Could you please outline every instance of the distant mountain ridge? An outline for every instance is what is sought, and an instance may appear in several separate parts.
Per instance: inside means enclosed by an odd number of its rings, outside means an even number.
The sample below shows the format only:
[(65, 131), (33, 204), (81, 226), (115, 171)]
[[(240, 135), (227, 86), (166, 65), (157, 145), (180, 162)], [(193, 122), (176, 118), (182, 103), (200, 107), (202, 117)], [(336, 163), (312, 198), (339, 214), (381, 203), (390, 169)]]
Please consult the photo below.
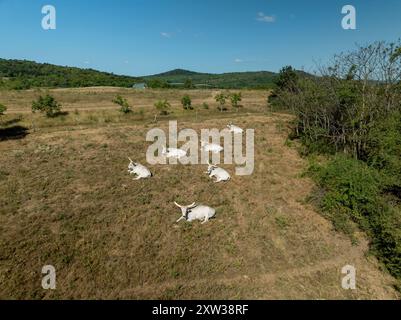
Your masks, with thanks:
[(247, 72), (235, 72), (218, 74), (202, 73), (181, 69), (177, 69), (166, 72), (149, 76), (143, 76), (142, 78), (150, 82), (157, 81), (175, 85), (184, 84), (188, 81), (191, 81), (194, 86), (207, 86), (213, 88), (233, 89), (270, 88), (273, 86), (273, 82), (277, 74), (269, 71)]
[(160, 77), (179, 76), (186, 76), (205, 75), (209, 75), (211, 74), (191, 71), (183, 69), (176, 69), (162, 73), (154, 75), (144, 76), (144, 78), (155, 77)]
[(277, 75), (275, 73), (266, 71), (252, 72), (236, 72), (219, 74), (203, 73), (182, 69), (176, 69), (159, 74), (140, 77), (136, 77), (121, 75), (116, 75), (112, 73), (98, 71), (93, 69), (86, 69), (75, 67), (62, 66), (25, 60), (8, 60), (0, 58), (0, 87), (5, 87), (11, 89), (48, 88), (66, 88), (99, 86), (132, 87), (135, 83), (145, 82), (151, 87), (159, 87), (163, 88), (174, 87), (184, 87), (184, 84), (190, 83), (192, 87), (201, 87), (223, 89), (246, 89), (259, 88), (264, 89), (273, 87), (273, 81)]
[(38, 63), (33, 61), (23, 60), (12, 60), (0, 59), (0, 87), (6, 87), (12, 89), (26, 89), (40, 87), (58, 88), (102, 86), (131, 87), (137, 82), (144, 81), (136, 77), (120, 75), (116, 75), (112, 73), (103, 72), (91, 69), (84, 69), (75, 67), (59, 66), (46, 63)]

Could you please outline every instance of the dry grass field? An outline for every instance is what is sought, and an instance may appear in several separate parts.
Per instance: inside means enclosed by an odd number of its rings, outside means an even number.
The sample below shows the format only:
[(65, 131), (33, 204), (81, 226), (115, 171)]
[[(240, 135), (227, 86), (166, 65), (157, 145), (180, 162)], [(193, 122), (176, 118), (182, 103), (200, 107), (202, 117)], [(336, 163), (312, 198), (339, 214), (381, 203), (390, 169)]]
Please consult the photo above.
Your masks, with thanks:
[[(38, 91), (0, 92), (0, 101), (8, 107), (7, 115), (1, 119), (0, 135), (0, 299), (7, 299), (333, 299), (394, 299), (398, 297), (392, 286), (394, 281), (368, 253), (368, 247), (364, 235), (360, 234), (358, 244), (354, 245), (347, 236), (335, 232), (331, 224), (306, 200), (314, 186), (311, 180), (301, 175), (307, 167), (307, 161), (298, 155), (296, 143), (287, 143), (288, 125), (291, 117), (284, 114), (267, 114), (266, 109), (267, 92), (243, 91), (243, 109), (238, 112), (219, 113), (213, 100), (214, 91), (189, 91), (196, 106), (208, 101), (211, 108), (185, 112), (179, 104), (183, 91), (168, 90), (136, 92), (129, 89), (95, 88), (50, 91), (68, 113), (53, 119), (47, 119), (42, 115), (30, 113), (31, 101), (38, 95)], [(146, 149), (151, 144), (145, 141), (146, 132), (155, 126), (168, 130), (168, 119), (178, 119), (179, 129), (224, 128), (231, 119), (242, 128), (255, 128), (255, 170), (252, 176), (243, 177), (235, 176), (228, 184), (215, 184), (204, 174), (205, 166), (161, 165), (150, 167), (155, 176), (149, 180), (133, 181), (127, 172), (128, 156), (144, 164)], [(194, 202), (207, 204), (217, 209), (217, 217), (206, 224), (174, 223), (181, 214), (172, 201), (188, 204)], [(341, 288), (341, 269), (346, 263), (357, 267), (357, 290), (348, 291)], [(46, 291), (41, 288), (41, 268), (49, 263), (57, 269), (57, 290)], [(172, 103), (174, 113), (153, 123), (155, 111), (153, 105), (157, 99), (167, 99)], [(121, 115), (111, 101), (116, 94), (121, 94), (135, 107), (132, 115)], [(234, 166), (223, 166), (232, 172)]]

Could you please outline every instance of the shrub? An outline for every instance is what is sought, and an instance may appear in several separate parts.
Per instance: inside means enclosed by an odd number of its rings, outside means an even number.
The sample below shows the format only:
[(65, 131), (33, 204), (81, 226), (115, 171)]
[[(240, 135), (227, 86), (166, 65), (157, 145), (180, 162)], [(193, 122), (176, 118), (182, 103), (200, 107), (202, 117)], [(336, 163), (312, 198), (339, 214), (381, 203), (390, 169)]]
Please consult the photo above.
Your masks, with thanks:
[(377, 171), (369, 167), (363, 162), (341, 155), (333, 158), (327, 165), (317, 172), (318, 183), (323, 188), (325, 195), (322, 200), (322, 205), (325, 210), (330, 211), (336, 210), (340, 207), (346, 208), (351, 219), (356, 222), (361, 223), (364, 217), (375, 211), (375, 207), (379, 199), (381, 189), (380, 186), (381, 179)]
[(216, 103), (217, 102), (219, 103), (218, 110), (222, 112), (228, 110), (225, 107), (227, 96), (226, 94), (220, 93), (215, 96)]
[(0, 115), (3, 115), (4, 113), (7, 109), (7, 107), (2, 104), (0, 104)]
[(209, 109), (209, 104), (205, 102), (202, 104), (202, 108), (206, 110)]
[(374, 252), (386, 266), (392, 275), (401, 280), (401, 228), (400, 224), (401, 218), (401, 211), (399, 207), (397, 208), (391, 207), (382, 202), (380, 208), (375, 215), (371, 215), (370, 223), (372, 238), (372, 248)]
[(279, 88), (277, 89), (285, 90), (296, 91), (298, 79), (299, 79), (298, 75), (295, 70), (292, 66), (286, 66), (281, 69), (278, 75), (274, 80), (274, 84)]
[(368, 164), (380, 170), (386, 177), (385, 183), (388, 189), (401, 189), (401, 112), (396, 112), (380, 120), (370, 130), (366, 145), (366, 153), (363, 155)]
[(61, 105), (56, 101), (54, 97), (48, 94), (44, 96), (40, 96), (37, 100), (32, 102), (32, 112), (34, 112), (38, 111), (42, 113), (45, 113), (47, 117), (53, 117), (58, 115), (61, 111)]
[(242, 101), (242, 95), (239, 91), (239, 93), (234, 93), (230, 94), (229, 99), (230, 97), (231, 104), (234, 109), (238, 112), (239, 108), (242, 107), (239, 103)]
[(184, 88), (191, 89), (195, 88), (194, 84), (193, 83), (192, 79), (186, 79), (184, 84)]
[(159, 100), (159, 101), (155, 103), (155, 106), (157, 110), (158, 110), (160, 115), (168, 115), (169, 113), (169, 109), (171, 108), (171, 104), (166, 100)]
[(193, 110), (192, 103), (192, 101), (189, 95), (184, 95), (181, 100), (181, 103), (184, 109), (187, 110)]
[(120, 106), (120, 112), (124, 113), (125, 114), (132, 112), (132, 111), (131, 107), (126, 99), (119, 95), (118, 94), (112, 102)]
[(387, 204), (391, 201), (382, 195), (382, 177), (376, 169), (369, 167), (366, 163), (343, 155), (334, 157), (325, 167), (314, 166), (310, 167), (310, 173), (317, 181), (323, 192), (319, 200), (321, 207), (332, 221), (337, 229), (351, 235), (354, 230), (350, 225), (349, 221), (353, 221), (360, 227), (369, 234), (372, 241), (372, 248), (377, 256), (394, 276), (401, 278), (401, 209)]

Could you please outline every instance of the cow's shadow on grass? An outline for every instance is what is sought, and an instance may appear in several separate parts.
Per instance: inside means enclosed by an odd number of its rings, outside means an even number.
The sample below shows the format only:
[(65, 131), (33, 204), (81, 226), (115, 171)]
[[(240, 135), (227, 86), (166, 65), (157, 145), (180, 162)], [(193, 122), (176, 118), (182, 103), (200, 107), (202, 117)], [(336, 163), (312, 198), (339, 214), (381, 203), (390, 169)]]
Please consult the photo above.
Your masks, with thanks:
[(22, 139), (26, 137), (29, 133), (29, 132), (28, 128), (18, 125), (14, 126), (5, 128), (0, 128), (0, 141), (13, 140)]
[(69, 112), (67, 111), (61, 111), (56, 113), (50, 118), (55, 118), (63, 116), (65, 116), (69, 115)]

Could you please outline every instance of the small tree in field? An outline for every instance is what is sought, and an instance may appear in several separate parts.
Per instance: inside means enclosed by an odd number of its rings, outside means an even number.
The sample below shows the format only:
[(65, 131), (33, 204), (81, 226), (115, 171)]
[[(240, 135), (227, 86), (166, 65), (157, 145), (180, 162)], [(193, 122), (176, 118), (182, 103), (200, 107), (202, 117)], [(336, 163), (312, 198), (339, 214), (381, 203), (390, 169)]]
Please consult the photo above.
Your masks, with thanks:
[(129, 113), (132, 111), (131, 107), (126, 99), (119, 95), (117, 95), (115, 99), (112, 102), (120, 106), (120, 112), (124, 113), (125, 114)]
[(230, 95), (230, 99), (232, 107), (238, 112), (239, 108), (242, 107), (239, 103), (242, 101), (242, 95), (239, 91), (239, 93), (233, 93)]
[(222, 93), (219, 94), (218, 93), (215, 97), (216, 102), (220, 103), (219, 104), (218, 109), (222, 112), (228, 109), (225, 108), (225, 106), (227, 97), (228, 96)]
[(189, 95), (186, 95), (182, 97), (181, 101), (182, 105), (185, 110), (193, 110), (192, 101)]
[(185, 79), (184, 88), (190, 89), (193, 89), (195, 87), (193, 83), (192, 79), (187, 79), (186, 81)]
[(2, 104), (0, 104), (0, 115), (3, 115), (4, 113), (7, 109), (7, 107)]
[(47, 117), (53, 117), (60, 113), (61, 109), (61, 105), (56, 101), (54, 97), (48, 94), (45, 96), (40, 96), (37, 100), (32, 102), (32, 112), (34, 113), (37, 111), (41, 112), (46, 114)]
[(155, 106), (157, 110), (158, 110), (160, 115), (168, 115), (169, 113), (169, 109), (171, 108), (171, 104), (166, 100), (159, 100), (159, 101), (155, 103)]

